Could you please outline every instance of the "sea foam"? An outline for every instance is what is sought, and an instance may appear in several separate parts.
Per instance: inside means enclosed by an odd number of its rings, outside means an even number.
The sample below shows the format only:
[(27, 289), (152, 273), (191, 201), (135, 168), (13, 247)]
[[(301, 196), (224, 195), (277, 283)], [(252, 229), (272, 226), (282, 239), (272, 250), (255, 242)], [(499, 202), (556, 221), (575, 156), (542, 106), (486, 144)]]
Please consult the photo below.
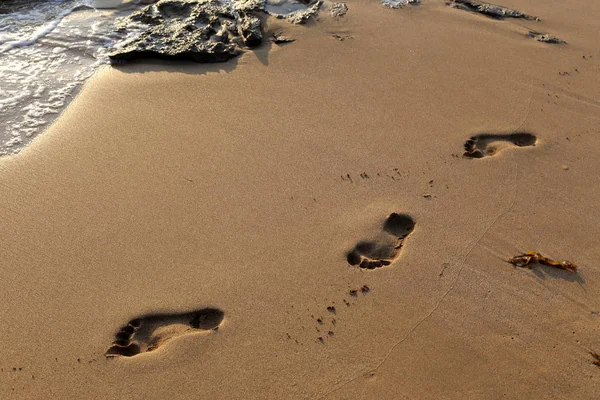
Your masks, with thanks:
[(95, 9), (90, 6), (102, 4), (102, 0), (14, 1), (2, 3), (4, 14), (0, 14), (0, 122), (0, 155), (15, 154), (34, 139), (50, 122), (54, 121), (87, 79), (103, 64), (108, 63), (107, 54), (113, 43), (123, 39), (122, 35), (115, 32), (117, 19), (120, 14), (118, 10)]

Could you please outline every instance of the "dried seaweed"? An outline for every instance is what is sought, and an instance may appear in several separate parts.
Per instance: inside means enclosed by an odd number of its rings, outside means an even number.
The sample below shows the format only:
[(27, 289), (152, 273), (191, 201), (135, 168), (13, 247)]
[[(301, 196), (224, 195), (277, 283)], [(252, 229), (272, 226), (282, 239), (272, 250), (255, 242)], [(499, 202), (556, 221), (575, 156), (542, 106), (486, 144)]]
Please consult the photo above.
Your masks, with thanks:
[(569, 261), (557, 261), (550, 258), (544, 256), (537, 252), (529, 251), (527, 252), (516, 256), (509, 259), (508, 262), (518, 267), (527, 267), (531, 269), (537, 263), (551, 267), (552, 267), (573, 272), (577, 272), (577, 266), (573, 263)]

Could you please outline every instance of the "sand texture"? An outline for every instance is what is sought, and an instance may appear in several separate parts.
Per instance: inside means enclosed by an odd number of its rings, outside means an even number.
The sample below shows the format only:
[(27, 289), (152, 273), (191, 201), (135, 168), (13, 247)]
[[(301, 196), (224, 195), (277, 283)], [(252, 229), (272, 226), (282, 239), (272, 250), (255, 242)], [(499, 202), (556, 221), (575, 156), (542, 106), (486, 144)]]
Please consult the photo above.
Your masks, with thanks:
[[(226, 63), (204, 65), (158, 61), (101, 69), (53, 126), (18, 156), (0, 159), (0, 241), (1, 399), (597, 399), (600, 394), (600, 370), (589, 351), (600, 351), (600, 1), (502, 0), (502, 5), (541, 19), (493, 18), (432, 0), (391, 10), (378, 1), (349, 1), (347, 15), (333, 18), (323, 9), (318, 20), (299, 27), (271, 17), (266, 22), (265, 38), (275, 31), (296, 41), (280, 45), (269, 42)], [(529, 250), (577, 264), (577, 272), (537, 265), (530, 269), (513, 266), (505, 260)], [(527, 33), (555, 35), (567, 44), (540, 42)]]

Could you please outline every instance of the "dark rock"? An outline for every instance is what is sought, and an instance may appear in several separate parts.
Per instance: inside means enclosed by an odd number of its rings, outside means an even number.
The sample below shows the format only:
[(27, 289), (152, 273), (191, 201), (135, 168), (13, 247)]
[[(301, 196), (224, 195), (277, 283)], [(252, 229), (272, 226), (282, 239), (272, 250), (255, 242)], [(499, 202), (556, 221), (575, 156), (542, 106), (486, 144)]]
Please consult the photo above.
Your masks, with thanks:
[(445, 4), (452, 7), (463, 10), (479, 13), (496, 19), (513, 18), (519, 18), (529, 20), (540, 20), (537, 17), (528, 15), (516, 10), (501, 6), (470, 0), (451, 0)]
[(240, 19), (239, 25), (239, 32), (245, 45), (249, 47), (254, 47), (260, 45), (262, 41), (261, 22), (257, 17), (251, 16), (245, 16)]
[(281, 31), (277, 31), (272, 34), (271, 40), (273, 43), (280, 44), (290, 43), (295, 41), (295, 39), (284, 36)]
[(262, 42), (261, 22), (253, 13), (264, 9), (264, 2), (260, 0), (241, 0), (235, 3), (216, 0), (161, 0), (129, 15), (121, 21), (120, 30), (133, 33), (140, 32), (132, 39), (116, 45), (114, 51), (108, 56), (114, 61), (127, 61), (144, 58), (179, 59), (201, 62), (223, 62), (242, 53), (241, 43), (249, 47), (256, 46)]
[(233, 2), (234, 6), (234, 12), (237, 16), (238, 27), (239, 33), (245, 45), (249, 47), (254, 47), (261, 44), (263, 39), (262, 32), (261, 21), (255, 14), (259, 12), (264, 12), (265, 8), (265, 0), (238, 0)]
[[(323, 0), (289, 0), (283, 3), (269, 4), (264, 0), (161, 0), (156, 2), (152, 0), (138, 0), (137, 3), (152, 3), (122, 19), (117, 30), (129, 39), (115, 45), (109, 57), (114, 64), (144, 58), (179, 59), (200, 62), (223, 62), (242, 53), (245, 48), (258, 46), (263, 42), (262, 23), (261, 17), (266, 14), (285, 19), (294, 24), (302, 24), (317, 16)], [(346, 13), (348, 7), (343, 3), (334, 3), (330, 11), (340, 17)], [(276, 43), (284, 43), (294, 41), (281, 35), (273, 35), (272, 41)]]
[(122, 60), (129, 61), (142, 58), (179, 59), (200, 62), (224, 62), (242, 52), (236, 45), (228, 43), (224, 40), (220, 41), (210, 41), (210, 29), (202, 29), (190, 24), (178, 23), (179, 24), (161, 25), (150, 27), (137, 38), (126, 45), (117, 49), (109, 56), (111, 60)]
[(566, 41), (564, 41), (552, 35), (548, 34), (543, 34), (539, 32), (531, 31), (530, 31), (525, 35), (528, 37), (533, 38), (536, 40), (540, 42), (554, 44), (566, 44)]
[(94, 8), (88, 5), (82, 4), (74, 7), (72, 9), (73, 12), (82, 11), (93, 10)]

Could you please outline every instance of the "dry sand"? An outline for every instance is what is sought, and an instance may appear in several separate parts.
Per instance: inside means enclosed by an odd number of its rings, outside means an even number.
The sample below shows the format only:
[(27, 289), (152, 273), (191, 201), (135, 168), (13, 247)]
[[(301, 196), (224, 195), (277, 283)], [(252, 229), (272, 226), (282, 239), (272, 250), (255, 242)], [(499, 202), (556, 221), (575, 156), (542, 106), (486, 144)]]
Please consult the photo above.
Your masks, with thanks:
[[(596, 399), (600, 392), (600, 371), (588, 351), (600, 351), (600, 104), (599, 1), (502, 0), (502, 4), (541, 17), (542, 21), (496, 20), (445, 6), (442, 1), (424, 0), (421, 6), (389, 11), (375, 1), (349, 1), (349, 15), (338, 21), (326, 17), (303, 28), (270, 19), (269, 30), (282, 29), (297, 42), (283, 46), (269, 45), (224, 65), (154, 64), (103, 69), (48, 132), (18, 156), (0, 160), (1, 325), (0, 399), (285, 399), (289, 398), (332, 399)], [(162, 336), (179, 335), (149, 353), (108, 359), (103, 356), (118, 329), (132, 319), (151, 313), (185, 313), (208, 307), (225, 312), (218, 329), (191, 333), (179, 316), (165, 317)], [(372, 271), (348, 266), (346, 255), (359, 241), (386, 237), (380, 227), (391, 212), (406, 213), (417, 223), (392, 265)], [(472, 134), (528, 132), (538, 136), (535, 147), (507, 148), (483, 159), (462, 159), (463, 144)], [(537, 266), (532, 270), (510, 266), (505, 260), (527, 249), (579, 264), (578, 274)], [(524, 37), (529, 28), (566, 39), (568, 45), (549, 45)], [(371, 290), (352, 297), (348, 291), (365, 285)], [(353, 36), (340, 42), (332, 34)], [(162, 325), (156, 316), (145, 320)]]

